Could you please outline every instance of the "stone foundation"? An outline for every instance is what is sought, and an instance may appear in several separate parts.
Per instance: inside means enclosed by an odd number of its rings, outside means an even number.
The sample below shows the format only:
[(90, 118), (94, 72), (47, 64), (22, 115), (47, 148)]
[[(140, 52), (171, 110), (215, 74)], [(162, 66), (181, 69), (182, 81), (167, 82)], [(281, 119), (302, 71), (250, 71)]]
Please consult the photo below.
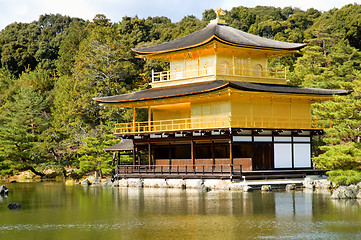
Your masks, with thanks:
[[(324, 177), (314, 176), (309, 176), (307, 177), (296, 181), (292, 179), (266, 180), (260, 180), (246, 181), (225, 179), (227, 180), (219, 179), (174, 179), (152, 178), (146, 179), (132, 178), (116, 180), (113, 182), (109, 179), (100, 183), (105, 187), (117, 187), (146, 188), (167, 188), (190, 189), (196, 189), (208, 191), (213, 190), (224, 190), (248, 192), (255, 190), (270, 191), (273, 189), (284, 189), (288, 191), (296, 190), (302, 188), (305, 190), (309, 189), (311, 191), (329, 191), (337, 187)], [(359, 187), (361, 188), (361, 183)]]

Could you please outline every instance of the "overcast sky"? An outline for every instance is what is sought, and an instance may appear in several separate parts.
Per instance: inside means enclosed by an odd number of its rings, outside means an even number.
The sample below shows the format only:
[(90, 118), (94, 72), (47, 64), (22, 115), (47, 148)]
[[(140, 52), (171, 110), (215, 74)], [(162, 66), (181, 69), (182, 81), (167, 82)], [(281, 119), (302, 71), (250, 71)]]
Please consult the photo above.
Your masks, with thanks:
[(229, 10), (233, 7), (239, 6), (252, 7), (259, 5), (266, 6), (285, 7), (289, 6), (301, 8), (303, 10), (310, 8), (314, 8), (322, 11), (326, 11), (332, 8), (340, 8), (345, 5), (351, 3), (356, 3), (361, 4), (361, 0), (266, 0), (0, 0), (0, 30), (4, 28), (11, 23), (16, 22), (24, 22), (28, 23), (37, 20), (41, 14), (55, 14), (59, 13), (63, 15), (82, 18), (86, 20), (92, 20), (96, 14), (104, 14), (113, 22), (119, 22), (123, 16), (129, 16), (133, 17), (136, 15), (141, 18), (145, 18), (149, 16), (165, 16), (169, 18), (174, 22), (180, 21), (184, 16), (193, 15), (200, 19), (204, 10), (219, 7), (223, 9)]

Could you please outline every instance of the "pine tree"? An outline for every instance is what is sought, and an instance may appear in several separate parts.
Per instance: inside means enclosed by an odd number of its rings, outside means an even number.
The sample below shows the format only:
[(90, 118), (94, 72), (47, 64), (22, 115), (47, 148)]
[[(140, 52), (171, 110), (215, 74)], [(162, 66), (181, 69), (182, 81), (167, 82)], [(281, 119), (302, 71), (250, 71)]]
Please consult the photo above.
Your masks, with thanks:
[(86, 137), (83, 142), (84, 144), (78, 152), (80, 156), (79, 161), (80, 162), (79, 167), (78, 173), (83, 174), (95, 171), (97, 175), (101, 178), (105, 174), (111, 174), (113, 167), (111, 166), (112, 160), (112, 156), (110, 153), (106, 153), (103, 149), (112, 145), (116, 143), (117, 141), (113, 135), (109, 134), (108, 135), (104, 134), (100, 138), (92, 137)]
[[(317, 167), (329, 169), (341, 169), (345, 170), (360, 169), (361, 165), (361, 102), (361, 80), (355, 80), (351, 83), (347, 84), (348, 88), (352, 87), (353, 91), (349, 96), (335, 96), (335, 99), (333, 100), (318, 104), (314, 106), (314, 113), (317, 117), (330, 120), (332, 127), (324, 129), (326, 134), (323, 140), (326, 144), (326, 145), (319, 147), (324, 153), (314, 158), (313, 160)], [(361, 78), (361, 72), (357, 75)]]
[(40, 135), (47, 127), (47, 121), (45, 113), (46, 103), (43, 97), (31, 87), (27, 86), (21, 86), (18, 92), (13, 97), (13, 101), (9, 101), (1, 107), (0, 124), (0, 157), (8, 162), (11, 161), (12, 168), (18, 170), (18, 171), (29, 170), (38, 175), (44, 176), (44, 174), (36, 170), (36, 165), (43, 161), (42, 154), (39, 147), (40, 145)]

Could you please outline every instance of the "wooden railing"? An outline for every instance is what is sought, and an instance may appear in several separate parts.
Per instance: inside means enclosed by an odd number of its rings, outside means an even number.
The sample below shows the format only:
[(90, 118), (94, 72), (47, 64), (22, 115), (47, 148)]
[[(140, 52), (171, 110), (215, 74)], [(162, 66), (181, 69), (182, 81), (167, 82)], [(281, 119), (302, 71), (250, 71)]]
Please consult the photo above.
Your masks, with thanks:
[(117, 173), (118, 177), (137, 177), (156, 176), (154, 175), (167, 177), (172, 176), (185, 176), (189, 175), (196, 176), (230, 176), (228, 177), (238, 176), (238, 177), (242, 176), (242, 165), (223, 164), (219, 165), (117, 165)]
[(165, 132), (192, 130), (215, 129), (234, 128), (255, 128), (278, 129), (312, 129), (319, 130), (330, 127), (331, 125), (329, 121), (318, 119), (298, 119), (280, 118), (256, 117), (252, 118), (244, 117), (231, 117), (229, 114), (224, 116), (216, 116), (206, 117), (190, 118), (178, 119), (162, 120), (147, 122), (121, 123), (115, 124), (114, 134), (146, 133)]
[(206, 68), (202, 67), (196, 68), (189, 68), (183, 69), (179, 71), (175, 70), (164, 71), (160, 72), (156, 72), (152, 71), (152, 82), (158, 82), (171, 80), (175, 80), (193, 77), (198, 77), (214, 75), (222, 75), (246, 77), (267, 78), (286, 79), (287, 75), (286, 73), (286, 69), (274, 69), (262, 68), (262, 69), (246, 67), (240, 68), (215, 68), (214, 66), (210, 66)]

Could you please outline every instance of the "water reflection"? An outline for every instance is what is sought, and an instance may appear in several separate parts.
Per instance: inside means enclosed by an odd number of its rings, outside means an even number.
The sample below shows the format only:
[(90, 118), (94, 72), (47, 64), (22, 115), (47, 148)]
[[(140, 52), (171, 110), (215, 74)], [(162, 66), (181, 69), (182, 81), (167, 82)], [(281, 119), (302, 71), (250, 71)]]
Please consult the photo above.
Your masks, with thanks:
[(5, 195), (0, 194), (0, 203), (4, 203), (5, 201), (8, 197), (9, 196)]
[(285, 217), (302, 218), (305, 220), (311, 220), (313, 213), (312, 209), (313, 203), (313, 198), (312, 194), (296, 193), (277, 193), (274, 195), (275, 201), (275, 211), (276, 217), (280, 217), (284, 218)]
[[(361, 214), (359, 201), (334, 201), (329, 198), (330, 193), (296, 192), (247, 192), (216, 191), (206, 192), (195, 190), (166, 189), (110, 188), (75, 186), (70, 187), (60, 184), (20, 184), (11, 186), (13, 190), (8, 198), (3, 198), (0, 203), (0, 239), (34, 239), (49, 239), (50, 234), (55, 239), (175, 239), (321, 239), (359, 239), (361, 235)], [(11, 200), (21, 203), (24, 207), (19, 211), (9, 211), (6, 207)]]
[(283, 192), (269, 192), (265, 193), (259, 192), (246, 192), (216, 191), (206, 192), (190, 189), (185, 190), (153, 188), (154, 189), (118, 188), (116, 195), (115, 202), (119, 204), (125, 204), (136, 213), (157, 214), (168, 214), (175, 215), (179, 214), (208, 215), (253, 215), (257, 214), (268, 215), (273, 215), (277, 217), (283, 217), (287, 216), (294, 217), (296, 216), (303, 217), (307, 216), (312, 218), (313, 194), (306, 194), (302, 192), (293, 192), (289, 193)]

